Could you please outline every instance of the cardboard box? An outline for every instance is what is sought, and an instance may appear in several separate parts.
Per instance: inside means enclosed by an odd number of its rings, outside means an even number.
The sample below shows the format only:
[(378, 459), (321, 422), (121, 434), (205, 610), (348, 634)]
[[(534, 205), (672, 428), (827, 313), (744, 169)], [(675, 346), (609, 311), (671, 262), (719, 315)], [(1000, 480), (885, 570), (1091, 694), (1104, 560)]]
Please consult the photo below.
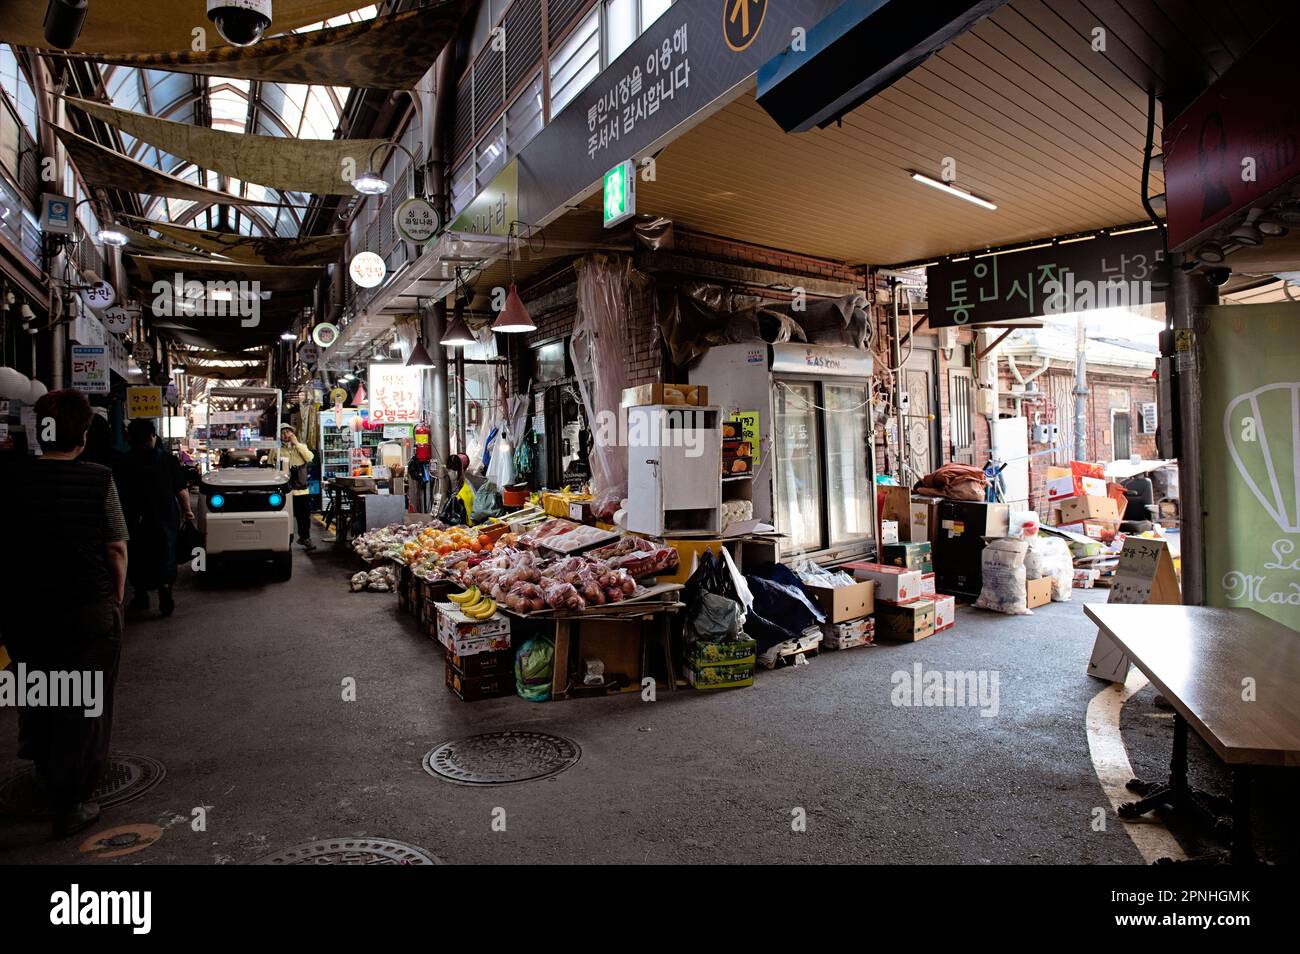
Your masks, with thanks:
[(1111, 542), (1117, 534), (1119, 525), (1117, 521), (1086, 520), (1081, 522), (1060, 525), (1057, 529), (1085, 536), (1101, 542)]
[(593, 519), (590, 501), (572, 501), (568, 507), (568, 519), (581, 523), (590, 523)]
[(1027, 581), (1027, 608), (1032, 609), (1051, 603), (1051, 577), (1042, 577), (1041, 578)]
[(511, 649), (510, 623), (508, 617), (499, 612), (488, 620), (478, 621), (464, 615), (455, 603), (437, 603), (437, 634), (440, 643), (459, 657), (474, 655), (485, 652)]
[(840, 569), (853, 574), (855, 579), (862, 581), (870, 580), (875, 583), (874, 600), (879, 601), (888, 601), (894, 603), (906, 603), (921, 598), (922, 572), (879, 563), (859, 562), (843, 565)]
[(836, 650), (854, 648), (859, 646), (872, 644), (875, 627), (875, 621), (870, 616), (862, 619), (840, 623), (826, 623), (821, 626), (822, 636), (821, 648)]
[(883, 640), (910, 642), (918, 641), (933, 634), (935, 630), (935, 602), (927, 600), (919, 600), (906, 604), (893, 604), (881, 603), (876, 609), (876, 637)]
[(826, 614), (828, 623), (838, 623), (862, 618), (870, 615), (874, 609), (874, 592), (876, 584), (869, 579), (847, 586), (835, 587), (807, 586), (813, 594), (816, 604)]
[(1076, 477), (1068, 473), (1066, 475), (1048, 479), (1046, 484), (1049, 500), (1053, 501), (1078, 496), (1108, 496), (1107, 484), (1105, 480), (1092, 477), (1082, 476)]
[(1096, 519), (1119, 522), (1121, 516), (1116, 501), (1111, 497), (1103, 495), (1101, 496), (1076, 496), (1063, 499), (1058, 503), (1064, 523), (1069, 524), (1080, 522), (1089, 519)]
[(472, 677), (479, 677), (507, 673), (513, 674), (515, 654), (509, 650), (497, 650), (462, 656), (455, 653), (454, 649), (449, 649), (444, 652), (447, 662), (465, 676)]
[(936, 594), (933, 599), (935, 606), (935, 624), (934, 629), (935, 633), (952, 628), (955, 624), (955, 607), (956, 601), (954, 596), (942, 594)]
[[(884, 520), (896, 521), (900, 540), (906, 540), (909, 525), (911, 497), (910, 489), (902, 486), (883, 485), (877, 487), (878, 520), (881, 524)], [(882, 546), (885, 541), (878, 541)]]
[(923, 574), (922, 580), (921, 591), (922, 598), (932, 598), (937, 594), (936, 574), (932, 572)]
[(880, 525), (881, 527), (880, 542), (881, 546), (899, 543), (899, 525), (898, 521), (892, 520), (882, 520)]
[(751, 669), (756, 661), (757, 640), (743, 635), (737, 639), (728, 641), (709, 641), (699, 640), (689, 645), (686, 654), (686, 660), (689, 666), (699, 669), (714, 666), (727, 666), (748, 665)]
[(882, 546), (880, 562), (888, 564), (921, 571), (924, 575), (934, 571), (930, 542), (909, 542)]
[(749, 686), (753, 685), (754, 663), (726, 665), (712, 665), (700, 667), (686, 666), (686, 674), (689, 684), (696, 689), (706, 690)]
[(464, 675), (448, 662), (445, 668), (445, 681), (448, 688), (463, 701), (476, 701), (488, 698), (495, 698), (514, 695), (516, 690), (513, 672), (474, 677)]
[(939, 502), (938, 498), (917, 498), (913, 497), (909, 506), (909, 527), (906, 539), (911, 542), (929, 542), (933, 540), (937, 521), (938, 506)]
[(658, 383), (627, 388), (622, 391), (620, 407), (656, 405), (698, 406), (708, 406), (708, 387), (703, 385)]

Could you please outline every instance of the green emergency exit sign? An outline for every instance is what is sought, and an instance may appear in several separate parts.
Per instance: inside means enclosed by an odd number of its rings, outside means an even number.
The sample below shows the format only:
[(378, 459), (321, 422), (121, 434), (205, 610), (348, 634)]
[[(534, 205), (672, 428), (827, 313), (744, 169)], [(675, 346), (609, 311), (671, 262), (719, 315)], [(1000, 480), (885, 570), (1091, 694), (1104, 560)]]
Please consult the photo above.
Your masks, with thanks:
[(626, 160), (605, 173), (603, 181), (603, 223), (605, 228), (616, 226), (635, 215), (635, 168), (631, 160)]

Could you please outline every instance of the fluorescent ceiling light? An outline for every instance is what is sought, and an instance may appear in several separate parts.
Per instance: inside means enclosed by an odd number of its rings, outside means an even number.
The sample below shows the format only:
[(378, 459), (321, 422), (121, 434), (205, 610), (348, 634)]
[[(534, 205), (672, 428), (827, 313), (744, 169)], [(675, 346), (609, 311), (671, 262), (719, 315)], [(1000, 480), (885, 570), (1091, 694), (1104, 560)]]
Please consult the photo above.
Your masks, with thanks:
[(911, 172), (911, 178), (917, 181), (983, 207), (990, 210), (996, 210), (997, 206), (993, 203), (964, 190), (917, 172)]

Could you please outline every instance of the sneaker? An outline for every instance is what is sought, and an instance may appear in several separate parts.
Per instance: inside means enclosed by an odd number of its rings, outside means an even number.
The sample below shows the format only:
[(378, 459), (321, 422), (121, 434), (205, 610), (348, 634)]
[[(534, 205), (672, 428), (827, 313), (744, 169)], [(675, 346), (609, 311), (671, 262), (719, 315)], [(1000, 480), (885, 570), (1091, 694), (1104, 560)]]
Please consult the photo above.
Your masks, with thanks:
[(298, 541), (305, 551), (313, 551), (317, 548), (314, 543), (309, 539)]
[(97, 802), (87, 801), (75, 805), (57, 818), (53, 826), (52, 837), (56, 839), (67, 837), (83, 830), (98, 821), (101, 815), (100, 807)]

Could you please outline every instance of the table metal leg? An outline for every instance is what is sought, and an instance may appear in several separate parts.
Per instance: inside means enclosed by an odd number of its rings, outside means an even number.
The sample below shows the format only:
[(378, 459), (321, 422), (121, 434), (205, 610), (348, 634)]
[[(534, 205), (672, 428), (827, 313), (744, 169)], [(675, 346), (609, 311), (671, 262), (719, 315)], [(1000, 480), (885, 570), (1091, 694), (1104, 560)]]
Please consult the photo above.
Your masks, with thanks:
[(1256, 861), (1253, 847), (1251, 773), (1248, 766), (1235, 766), (1232, 770), (1232, 831), (1230, 857), (1233, 864), (1252, 864)]
[[(1125, 787), (1142, 796), (1138, 801), (1120, 804), (1116, 814), (1125, 819), (1134, 819), (1163, 806), (1206, 826), (1220, 834), (1233, 831), (1233, 861), (1238, 857), (1235, 819), (1239, 817), (1237, 799), (1244, 791), (1246, 823), (1249, 827), (1249, 794), (1246, 780), (1238, 782), (1238, 772), (1244, 773), (1245, 769), (1234, 769), (1234, 788), (1231, 800), (1195, 789), (1190, 784), (1188, 774), (1188, 724), (1182, 716), (1174, 713), (1174, 736), (1170, 762), (1170, 775), (1166, 782), (1131, 779)], [(1220, 859), (1218, 855), (1187, 859), (1195, 863)], [(1246, 845), (1251, 844), (1248, 826), (1244, 838)], [(1233, 817), (1227, 817), (1230, 810)]]
[(671, 640), (671, 622), (668, 614), (661, 612), (658, 616), (658, 634), (660, 646), (663, 655), (664, 667), (668, 681), (669, 692), (676, 692), (676, 674), (673, 659)]

